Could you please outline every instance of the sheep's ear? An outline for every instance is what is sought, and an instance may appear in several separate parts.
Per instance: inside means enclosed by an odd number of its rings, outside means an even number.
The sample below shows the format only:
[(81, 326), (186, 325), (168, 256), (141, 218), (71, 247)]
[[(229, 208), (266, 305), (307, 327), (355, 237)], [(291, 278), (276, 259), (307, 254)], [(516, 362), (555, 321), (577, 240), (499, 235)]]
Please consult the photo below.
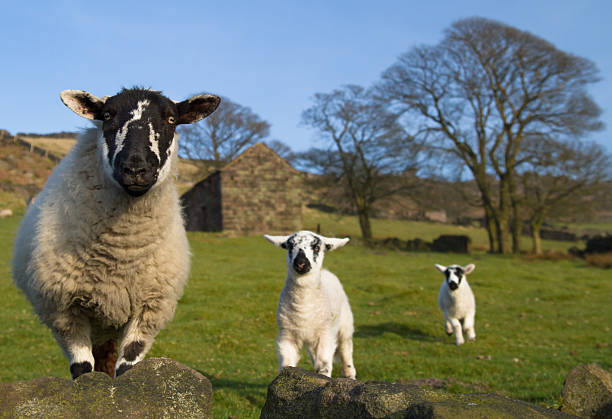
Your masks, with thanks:
[(464, 272), (466, 275), (469, 274), (474, 271), (475, 267), (475, 265), (473, 264), (469, 264), (464, 267), (463, 268)]
[(221, 100), (218, 96), (207, 94), (203, 94), (201, 95), (197, 95), (176, 104), (177, 106), (179, 115), (177, 124), (188, 124), (197, 122), (208, 116), (216, 110)]
[(290, 235), (286, 236), (278, 236), (264, 235), (264, 238), (270, 242), (277, 246), (285, 249), (287, 248), (286, 244), (288, 239), (291, 237)]
[(345, 245), (349, 242), (350, 238), (325, 238), (323, 239), (325, 246), (325, 250), (328, 251), (334, 250)]
[(105, 102), (108, 97), (107, 96), (99, 98), (85, 91), (79, 90), (65, 90), (60, 93), (60, 98), (65, 105), (78, 115), (91, 120), (103, 120), (102, 110)]
[(447, 269), (447, 267), (442, 265), (436, 264), (434, 265), (436, 269), (442, 273), (444, 273)]

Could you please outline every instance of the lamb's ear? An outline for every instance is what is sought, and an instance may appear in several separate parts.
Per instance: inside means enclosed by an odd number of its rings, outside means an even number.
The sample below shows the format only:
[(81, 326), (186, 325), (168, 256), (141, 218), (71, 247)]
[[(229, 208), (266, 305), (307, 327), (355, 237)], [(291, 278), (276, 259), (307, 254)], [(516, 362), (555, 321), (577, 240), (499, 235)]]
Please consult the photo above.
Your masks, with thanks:
[(285, 249), (287, 248), (286, 244), (288, 239), (291, 237), (290, 235), (286, 236), (278, 236), (264, 235), (264, 238), (270, 242), (277, 246)]
[(177, 106), (179, 115), (177, 124), (188, 124), (197, 122), (208, 116), (216, 110), (221, 100), (218, 96), (207, 94), (201, 94), (190, 98), (176, 104)]
[(108, 97), (107, 96), (99, 98), (85, 91), (79, 90), (65, 90), (60, 93), (60, 98), (65, 105), (78, 115), (91, 120), (103, 120), (102, 110), (105, 102)]
[(325, 246), (325, 250), (328, 251), (334, 250), (345, 245), (349, 242), (350, 238), (325, 238), (323, 239)]
[(436, 264), (434, 265), (436, 269), (442, 273), (444, 273), (447, 269), (447, 267), (442, 265)]
[(469, 274), (474, 271), (475, 267), (475, 265), (473, 264), (469, 264), (464, 267), (463, 268), (464, 272), (466, 275)]

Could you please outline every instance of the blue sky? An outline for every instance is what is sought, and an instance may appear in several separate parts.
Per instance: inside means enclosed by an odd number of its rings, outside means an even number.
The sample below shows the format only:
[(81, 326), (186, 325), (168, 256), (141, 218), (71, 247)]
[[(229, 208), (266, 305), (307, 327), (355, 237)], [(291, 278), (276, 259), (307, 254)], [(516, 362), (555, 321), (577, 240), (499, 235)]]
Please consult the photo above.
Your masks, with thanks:
[(542, 37), (562, 50), (593, 60), (601, 72), (602, 81), (591, 88), (591, 93), (604, 112), (602, 116), (606, 129), (589, 137), (612, 150), (612, 2), (604, 0), (458, 1), (267, 1), (119, 2), (108, 0), (104, 2), (63, 1), (3, 2), (0, 30), (0, 128), (13, 132), (49, 133), (86, 127), (87, 122), (66, 109), (59, 99), (59, 91), (66, 89), (83, 89), (100, 96), (113, 94), (122, 88), (137, 85), (161, 90), (172, 99), (179, 100), (202, 91), (217, 93), (251, 109), (272, 126), (270, 138), (281, 140), (297, 151), (315, 145), (315, 133), (299, 124), (302, 112), (311, 105), (311, 97), (318, 92), (327, 92), (349, 83), (368, 86), (378, 80), (381, 74), (398, 56), (418, 44), (435, 44), (442, 38), (444, 29), (457, 19), (480, 16), (497, 20)]

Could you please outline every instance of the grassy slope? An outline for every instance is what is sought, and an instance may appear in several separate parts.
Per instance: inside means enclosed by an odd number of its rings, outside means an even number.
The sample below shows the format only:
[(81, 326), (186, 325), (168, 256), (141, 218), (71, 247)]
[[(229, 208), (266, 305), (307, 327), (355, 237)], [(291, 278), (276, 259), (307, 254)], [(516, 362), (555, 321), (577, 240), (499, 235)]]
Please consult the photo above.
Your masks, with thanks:
[[(608, 370), (612, 369), (612, 349), (609, 345), (612, 310), (609, 301), (612, 290), (609, 271), (590, 268), (580, 261), (530, 261), (520, 258), (477, 253), (471, 256), (442, 254), (383, 252), (350, 245), (326, 256), (326, 265), (340, 277), (349, 296), (355, 317), (355, 363), (359, 379), (399, 381), (429, 376), (449, 380), (451, 391), (492, 391), (550, 406), (557, 404), (563, 380), (570, 369), (578, 363), (596, 362)], [(277, 367), (274, 344), (276, 329), (274, 314), (285, 272), (283, 252), (260, 237), (224, 238), (214, 234), (192, 233), (190, 239), (194, 255), (192, 275), (173, 322), (160, 334), (149, 355), (171, 357), (200, 371), (211, 379), (214, 391), (214, 417), (257, 417), (265, 399), (267, 385), (276, 375)], [(19, 220), (15, 217), (0, 220), (0, 293), (4, 296), (0, 313), (0, 381), (29, 379), (43, 375), (69, 377), (67, 364), (48, 330), (39, 324), (30, 307), (10, 280), (9, 263), (13, 237)], [(453, 338), (445, 335), (436, 299), (442, 276), (434, 270), (433, 263), (477, 263), (476, 271), (468, 278), (477, 298), (476, 341), (456, 348)], [(380, 236), (392, 235), (404, 238), (435, 236), (448, 227), (421, 223), (381, 222), (374, 227)], [(354, 220), (337, 220), (335, 225), (323, 215), (312, 212), (305, 215), (305, 224), (321, 222), (324, 233), (334, 230), (340, 234), (355, 234)], [(301, 366), (312, 369), (305, 355)]]

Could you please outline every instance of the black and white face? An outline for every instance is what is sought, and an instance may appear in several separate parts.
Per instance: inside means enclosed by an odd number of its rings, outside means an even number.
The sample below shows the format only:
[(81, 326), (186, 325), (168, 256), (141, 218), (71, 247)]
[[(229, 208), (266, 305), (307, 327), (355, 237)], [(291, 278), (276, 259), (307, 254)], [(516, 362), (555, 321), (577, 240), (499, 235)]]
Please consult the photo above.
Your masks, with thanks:
[(177, 124), (196, 122), (207, 116), (215, 110), (219, 102), (219, 98), (212, 95), (200, 95), (179, 103), (174, 102), (156, 91), (136, 88), (123, 90), (115, 96), (98, 98), (86, 92), (70, 90), (61, 93), (62, 101), (76, 113), (87, 118), (102, 121), (102, 134), (100, 140), (105, 173), (119, 186), (131, 196), (141, 196), (156, 185), (161, 183), (170, 173), (172, 157), (178, 152), (176, 129)]
[(464, 267), (457, 265), (451, 265), (447, 267), (445, 266), (436, 264), (435, 267), (441, 272), (445, 275), (445, 280), (448, 286), (451, 291), (458, 289), (461, 283), (465, 278), (465, 276), (473, 271), (476, 265), (470, 264)]
[(349, 241), (349, 238), (328, 238), (309, 231), (301, 231), (288, 236), (274, 236), (264, 235), (265, 238), (277, 246), (287, 250), (287, 266), (295, 275), (307, 275), (310, 271), (321, 269), (325, 252), (330, 251), (343, 246)]

